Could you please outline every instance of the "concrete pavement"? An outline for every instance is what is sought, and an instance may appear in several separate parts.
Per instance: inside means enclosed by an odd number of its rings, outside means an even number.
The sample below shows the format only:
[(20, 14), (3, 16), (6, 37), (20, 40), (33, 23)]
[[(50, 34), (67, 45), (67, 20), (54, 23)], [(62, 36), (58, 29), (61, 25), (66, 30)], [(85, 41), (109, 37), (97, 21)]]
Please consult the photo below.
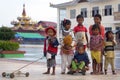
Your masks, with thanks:
[[(22, 69), (21, 71), (27, 73), (25, 72), (29, 72), (30, 74), (30, 76), (28, 77), (26, 77), (23, 75), (20, 76), (16, 75), (15, 78), (11, 79), (8, 77), (3, 77), (0, 75), (0, 80), (120, 80), (120, 72), (119, 68), (118, 70), (115, 71), (117, 71), (117, 75), (112, 75), (110, 70), (107, 75), (90, 75), (91, 68), (90, 70), (89, 70), (85, 76), (84, 76), (80, 74), (68, 75), (69, 74), (62, 75), (60, 74), (61, 70), (60, 65), (57, 65), (56, 68), (56, 75), (47, 74), (49, 75), (41, 74), (46, 71), (46, 64), (44, 63), (37, 62), (35, 63), (30, 65)], [(0, 74), (3, 74), (1, 73), (3, 72), (10, 73), (27, 64), (32, 63), (28, 61), (26, 61), (14, 60), (1, 58), (0, 61)]]

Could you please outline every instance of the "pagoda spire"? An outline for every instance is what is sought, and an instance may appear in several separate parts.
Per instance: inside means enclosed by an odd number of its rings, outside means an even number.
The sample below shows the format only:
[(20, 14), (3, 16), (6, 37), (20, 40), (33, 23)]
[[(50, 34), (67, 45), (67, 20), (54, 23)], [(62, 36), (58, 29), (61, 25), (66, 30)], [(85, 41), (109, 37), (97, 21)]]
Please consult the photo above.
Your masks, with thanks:
[(26, 16), (25, 5), (24, 3), (23, 5), (23, 9), (22, 16)]

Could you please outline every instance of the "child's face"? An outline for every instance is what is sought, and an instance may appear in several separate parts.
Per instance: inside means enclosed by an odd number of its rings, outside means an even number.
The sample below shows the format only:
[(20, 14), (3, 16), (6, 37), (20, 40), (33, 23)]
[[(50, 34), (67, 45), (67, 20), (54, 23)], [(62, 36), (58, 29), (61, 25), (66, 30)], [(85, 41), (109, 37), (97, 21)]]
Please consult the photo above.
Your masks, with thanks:
[(98, 35), (99, 33), (99, 29), (95, 28), (97, 29), (93, 30), (92, 31), (94, 35)]
[(54, 31), (51, 29), (50, 28), (47, 32), (48, 36), (53, 36), (54, 35)]
[(108, 39), (113, 40), (114, 38), (113, 33), (109, 33), (108, 35)]
[(83, 18), (78, 18), (77, 20), (78, 24), (82, 24), (84, 20)]
[(65, 29), (68, 30), (70, 29), (71, 24), (66, 24)]
[(94, 23), (96, 24), (100, 24), (101, 22), (101, 21), (99, 17), (94, 17)]
[(79, 54), (83, 54), (85, 51), (83, 46), (81, 48), (80, 46), (78, 50)]

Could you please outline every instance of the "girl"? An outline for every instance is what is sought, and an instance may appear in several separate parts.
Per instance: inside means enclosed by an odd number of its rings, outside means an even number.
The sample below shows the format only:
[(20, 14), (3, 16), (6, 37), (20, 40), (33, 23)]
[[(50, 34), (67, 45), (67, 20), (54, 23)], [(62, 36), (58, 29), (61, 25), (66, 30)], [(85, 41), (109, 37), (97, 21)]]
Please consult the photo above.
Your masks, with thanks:
[(53, 70), (52, 75), (55, 75), (55, 68), (56, 62), (55, 57), (57, 53), (59, 43), (58, 42), (57, 38), (55, 37), (56, 33), (56, 31), (53, 27), (49, 27), (45, 29), (45, 34), (46, 32), (47, 36), (44, 42), (44, 55), (47, 59), (47, 72), (43, 73), (44, 74), (49, 74), (50, 72), (50, 68), (53, 67)]
[(107, 33), (106, 31), (106, 37), (105, 46), (105, 50), (104, 48), (105, 52), (105, 67), (104, 65), (105, 76), (107, 74), (108, 64), (112, 65), (111, 66), (112, 72), (113, 75), (117, 74), (115, 73), (114, 62), (115, 56), (114, 51), (114, 47), (116, 44), (115, 40), (114, 39), (114, 35), (112, 31), (108, 31)]
[[(61, 54), (61, 74), (65, 74), (66, 68), (69, 68), (70, 65), (71, 63), (71, 61), (73, 57), (73, 50), (72, 50), (72, 45), (70, 44), (70, 45), (66, 45), (64, 43), (66, 39), (64, 39), (66, 37), (66, 38), (68, 37), (70, 39), (71, 39), (70, 36), (72, 36), (72, 30), (70, 29), (70, 26), (71, 26), (71, 21), (67, 19), (64, 19), (64, 21), (63, 20), (61, 25), (62, 25), (62, 38), (64, 41), (61, 42), (63, 44), (61, 45), (61, 51), (60, 51), (60, 54)], [(70, 36), (67, 35), (70, 35)], [(66, 36), (67, 36), (67, 37)]]
[(100, 29), (98, 24), (94, 24), (92, 27), (92, 33), (93, 33), (90, 37), (90, 47), (92, 60), (93, 66), (92, 64), (93, 72), (90, 74), (100, 74), (101, 70), (100, 64), (101, 62), (101, 50), (103, 46), (103, 39), (101, 35), (98, 33), (100, 33)]
[[(99, 33), (103, 38), (104, 40), (105, 32), (105, 27), (101, 24), (102, 18), (100, 14), (96, 14), (94, 17), (94, 23), (99, 25), (100, 29), (100, 33)], [(102, 70), (103, 66), (103, 52), (104, 52), (102, 48), (101, 53), (102, 51), (101, 60), (101, 65), (100, 63), (101, 67), (101, 74), (103, 74), (103, 68)], [(93, 33), (92, 30), (92, 24), (89, 28), (90, 37)], [(91, 71), (91, 73), (92, 73), (92, 72)]]

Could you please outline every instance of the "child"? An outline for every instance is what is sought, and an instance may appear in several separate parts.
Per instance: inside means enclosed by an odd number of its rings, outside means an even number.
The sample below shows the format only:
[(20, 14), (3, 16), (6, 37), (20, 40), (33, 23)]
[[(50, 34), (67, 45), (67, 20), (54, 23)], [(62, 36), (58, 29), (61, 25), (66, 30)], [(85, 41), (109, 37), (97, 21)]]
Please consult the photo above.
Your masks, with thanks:
[[(96, 14), (94, 17), (94, 23), (99, 25), (100, 29), (100, 34), (103, 38), (104, 40), (105, 33), (105, 29), (103, 25), (101, 24), (102, 18), (100, 14)], [(103, 68), (102, 70), (103, 66), (103, 49), (100, 51), (102, 52), (101, 59), (101, 73), (103, 73)], [(89, 28), (89, 32), (91, 36), (93, 34), (92, 31), (92, 24)]]
[(72, 32), (70, 28), (71, 24), (71, 21), (67, 19), (64, 19), (64, 21), (62, 21), (62, 37), (63, 41), (60, 43), (62, 43), (61, 48), (60, 55), (61, 53), (61, 74), (65, 74), (66, 68), (70, 68), (69, 67), (71, 63), (71, 61), (73, 57), (72, 43), (73, 42), (72, 37)]
[(57, 38), (55, 37), (56, 33), (56, 31), (53, 27), (49, 27), (45, 29), (45, 34), (46, 32), (47, 36), (44, 42), (44, 55), (47, 59), (47, 72), (43, 73), (44, 74), (50, 74), (50, 68), (53, 67), (53, 70), (52, 75), (55, 75), (55, 68), (56, 62), (55, 57), (57, 53), (59, 43), (58, 42)]
[[(104, 39), (105, 33), (105, 29), (103, 25), (101, 24), (102, 18), (100, 14), (96, 14), (94, 17), (94, 23), (99, 25), (100, 29), (100, 34)], [(91, 36), (93, 34), (92, 31), (92, 24), (89, 28), (89, 32)]]
[(71, 36), (72, 34), (72, 30), (70, 29), (71, 27), (71, 21), (67, 19), (65, 19), (61, 22), (62, 34), (62, 38), (65, 36), (70, 34)]
[(83, 24), (84, 19), (82, 15), (78, 15), (76, 18), (76, 19), (78, 23), (78, 25), (74, 27), (73, 31), (76, 39), (76, 42), (80, 42), (83, 43), (83, 44), (86, 49), (88, 41), (87, 30), (85, 26)]
[(85, 75), (86, 69), (88, 70), (89, 69), (88, 65), (89, 63), (89, 59), (84, 47), (84, 45), (82, 43), (78, 42), (77, 44), (77, 48), (78, 48), (76, 52), (75, 50), (75, 54), (71, 64), (71, 71), (68, 72), (68, 74), (72, 74), (79, 71), (80, 70), (81, 70), (83, 75)]
[(114, 62), (115, 56), (114, 51), (114, 47), (116, 44), (115, 40), (114, 39), (114, 35), (112, 31), (108, 31), (107, 33), (106, 31), (106, 37), (105, 46), (105, 50), (104, 48), (105, 52), (105, 65), (104, 63), (105, 76), (107, 74), (108, 64), (112, 65), (111, 66), (112, 72), (113, 75), (117, 74), (115, 73)]
[(101, 69), (100, 65), (101, 61), (101, 50), (103, 46), (103, 39), (101, 35), (98, 33), (100, 33), (100, 29), (98, 24), (94, 24), (92, 27), (92, 35), (90, 37), (90, 47), (92, 60), (93, 66), (92, 64), (93, 70), (94, 71), (90, 74), (100, 74), (101, 73)]

